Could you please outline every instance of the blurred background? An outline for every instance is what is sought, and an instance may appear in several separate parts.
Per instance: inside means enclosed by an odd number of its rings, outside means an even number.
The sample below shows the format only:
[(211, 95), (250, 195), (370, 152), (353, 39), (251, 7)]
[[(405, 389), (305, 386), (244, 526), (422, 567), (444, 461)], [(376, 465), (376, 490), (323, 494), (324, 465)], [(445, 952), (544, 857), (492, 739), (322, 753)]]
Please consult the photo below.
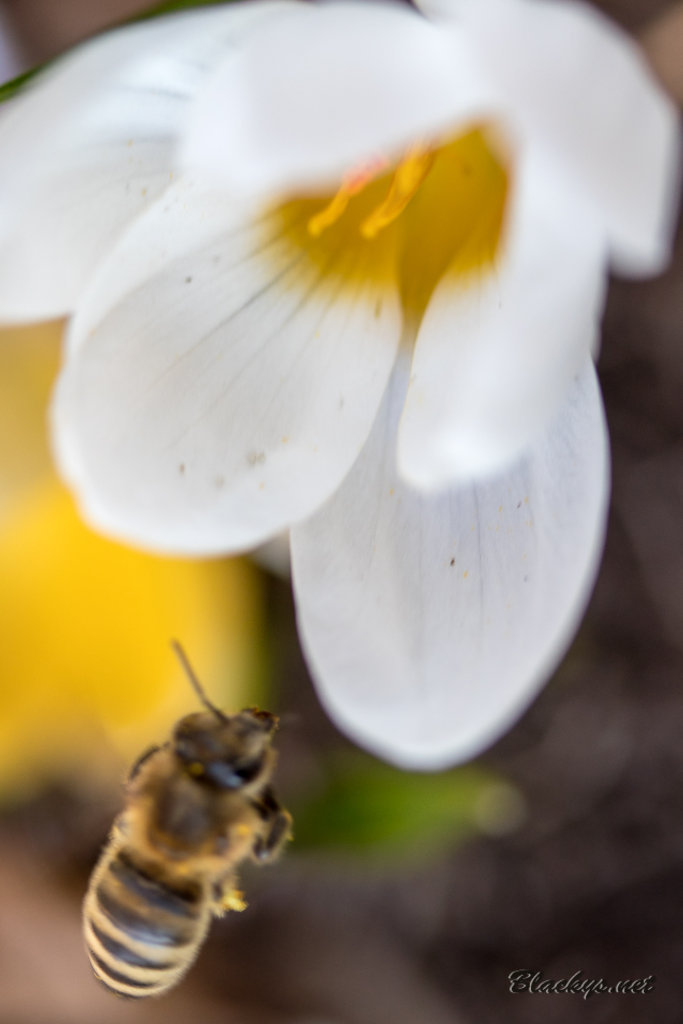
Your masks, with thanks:
[[(576, 641), (554, 679), (515, 728), (474, 764), (434, 776), (403, 774), (358, 751), (337, 732), (320, 709), (298, 648), (289, 581), (245, 560), (170, 561), (132, 552), (87, 532), (51, 470), (46, 440), (45, 410), (59, 359), (60, 325), (1, 332), (0, 344), (0, 1024), (77, 1024), (198, 1020), (204, 1024), (487, 1024), (491, 1022), (680, 1022), (683, 951), (683, 356), (683, 247), (680, 237), (672, 267), (655, 282), (611, 283), (599, 368), (613, 445), (614, 493), (604, 562), (592, 602)], [(196, 966), (182, 985), (160, 1001), (120, 1003), (96, 985), (81, 947), (80, 905), (90, 872), (119, 803), (124, 766), (192, 707), (194, 698), (169, 647), (170, 637), (181, 639), (213, 700), (229, 709), (255, 702), (283, 714), (277, 789), (295, 817), (295, 840), (277, 867), (242, 872), (249, 910), (217, 922)], [(0, 81), (143, 9), (136, 0), (7, 0), (0, 4)], [(605, 0), (599, 6), (641, 40), (672, 93), (683, 99), (683, 5), (660, 0)], [(577, 972), (607, 981), (655, 975), (655, 990), (647, 995), (510, 995), (506, 976), (522, 967), (558, 979)]]

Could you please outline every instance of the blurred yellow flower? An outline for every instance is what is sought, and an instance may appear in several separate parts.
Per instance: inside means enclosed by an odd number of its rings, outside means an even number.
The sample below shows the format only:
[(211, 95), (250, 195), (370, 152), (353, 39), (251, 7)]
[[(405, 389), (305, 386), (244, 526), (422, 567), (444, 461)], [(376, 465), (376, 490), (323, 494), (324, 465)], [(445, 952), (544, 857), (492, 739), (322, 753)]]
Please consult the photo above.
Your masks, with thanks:
[(175, 719), (193, 707), (195, 698), (168, 645), (171, 637), (181, 639), (213, 699), (229, 708), (255, 700), (253, 684), (257, 675), (261, 603), (256, 572), (245, 561), (168, 559), (139, 553), (93, 534), (78, 518), (70, 498), (51, 470), (44, 415), (58, 363), (60, 324), (45, 327), (0, 331), (0, 801), (21, 800), (52, 779), (76, 779), (88, 785), (120, 778), (122, 759), (131, 760), (148, 744), (162, 739)]

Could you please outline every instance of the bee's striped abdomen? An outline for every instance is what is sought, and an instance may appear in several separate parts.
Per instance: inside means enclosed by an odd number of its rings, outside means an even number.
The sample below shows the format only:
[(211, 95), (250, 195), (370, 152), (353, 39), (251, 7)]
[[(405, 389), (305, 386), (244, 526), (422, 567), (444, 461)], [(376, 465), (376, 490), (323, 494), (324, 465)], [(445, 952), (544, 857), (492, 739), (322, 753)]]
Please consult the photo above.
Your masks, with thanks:
[(94, 872), (84, 905), (84, 933), (90, 961), (97, 978), (114, 993), (133, 998), (160, 994), (179, 981), (191, 964), (205, 936), (210, 921), (210, 910), (200, 888), (155, 878), (141, 867), (126, 850), (108, 848)]

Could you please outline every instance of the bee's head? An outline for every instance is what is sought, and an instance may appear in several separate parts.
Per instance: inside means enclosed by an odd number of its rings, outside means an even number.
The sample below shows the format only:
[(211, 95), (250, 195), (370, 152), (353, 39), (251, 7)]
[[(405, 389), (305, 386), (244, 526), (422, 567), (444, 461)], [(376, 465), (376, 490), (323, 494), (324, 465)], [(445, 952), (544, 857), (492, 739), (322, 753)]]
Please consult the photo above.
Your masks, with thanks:
[(247, 709), (231, 717), (215, 711), (194, 713), (181, 719), (175, 727), (172, 740), (174, 752), (186, 772), (198, 781), (224, 790), (238, 790), (262, 783), (269, 775), (275, 756), (270, 743), (277, 726), (277, 716), (255, 709)]

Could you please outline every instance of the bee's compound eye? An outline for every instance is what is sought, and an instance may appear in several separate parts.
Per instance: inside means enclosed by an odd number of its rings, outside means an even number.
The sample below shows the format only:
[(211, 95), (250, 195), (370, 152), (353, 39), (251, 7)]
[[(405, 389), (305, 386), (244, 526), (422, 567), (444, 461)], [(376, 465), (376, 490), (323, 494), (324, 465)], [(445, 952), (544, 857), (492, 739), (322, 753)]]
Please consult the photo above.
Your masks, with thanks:
[(238, 789), (243, 785), (243, 780), (239, 777), (234, 768), (231, 764), (224, 762), (213, 762), (207, 766), (207, 778), (216, 785), (221, 788), (230, 789)]
[(221, 788), (237, 790), (254, 779), (260, 773), (263, 763), (262, 759), (258, 758), (241, 765), (237, 765), (229, 761), (215, 761), (206, 765), (206, 777)]

